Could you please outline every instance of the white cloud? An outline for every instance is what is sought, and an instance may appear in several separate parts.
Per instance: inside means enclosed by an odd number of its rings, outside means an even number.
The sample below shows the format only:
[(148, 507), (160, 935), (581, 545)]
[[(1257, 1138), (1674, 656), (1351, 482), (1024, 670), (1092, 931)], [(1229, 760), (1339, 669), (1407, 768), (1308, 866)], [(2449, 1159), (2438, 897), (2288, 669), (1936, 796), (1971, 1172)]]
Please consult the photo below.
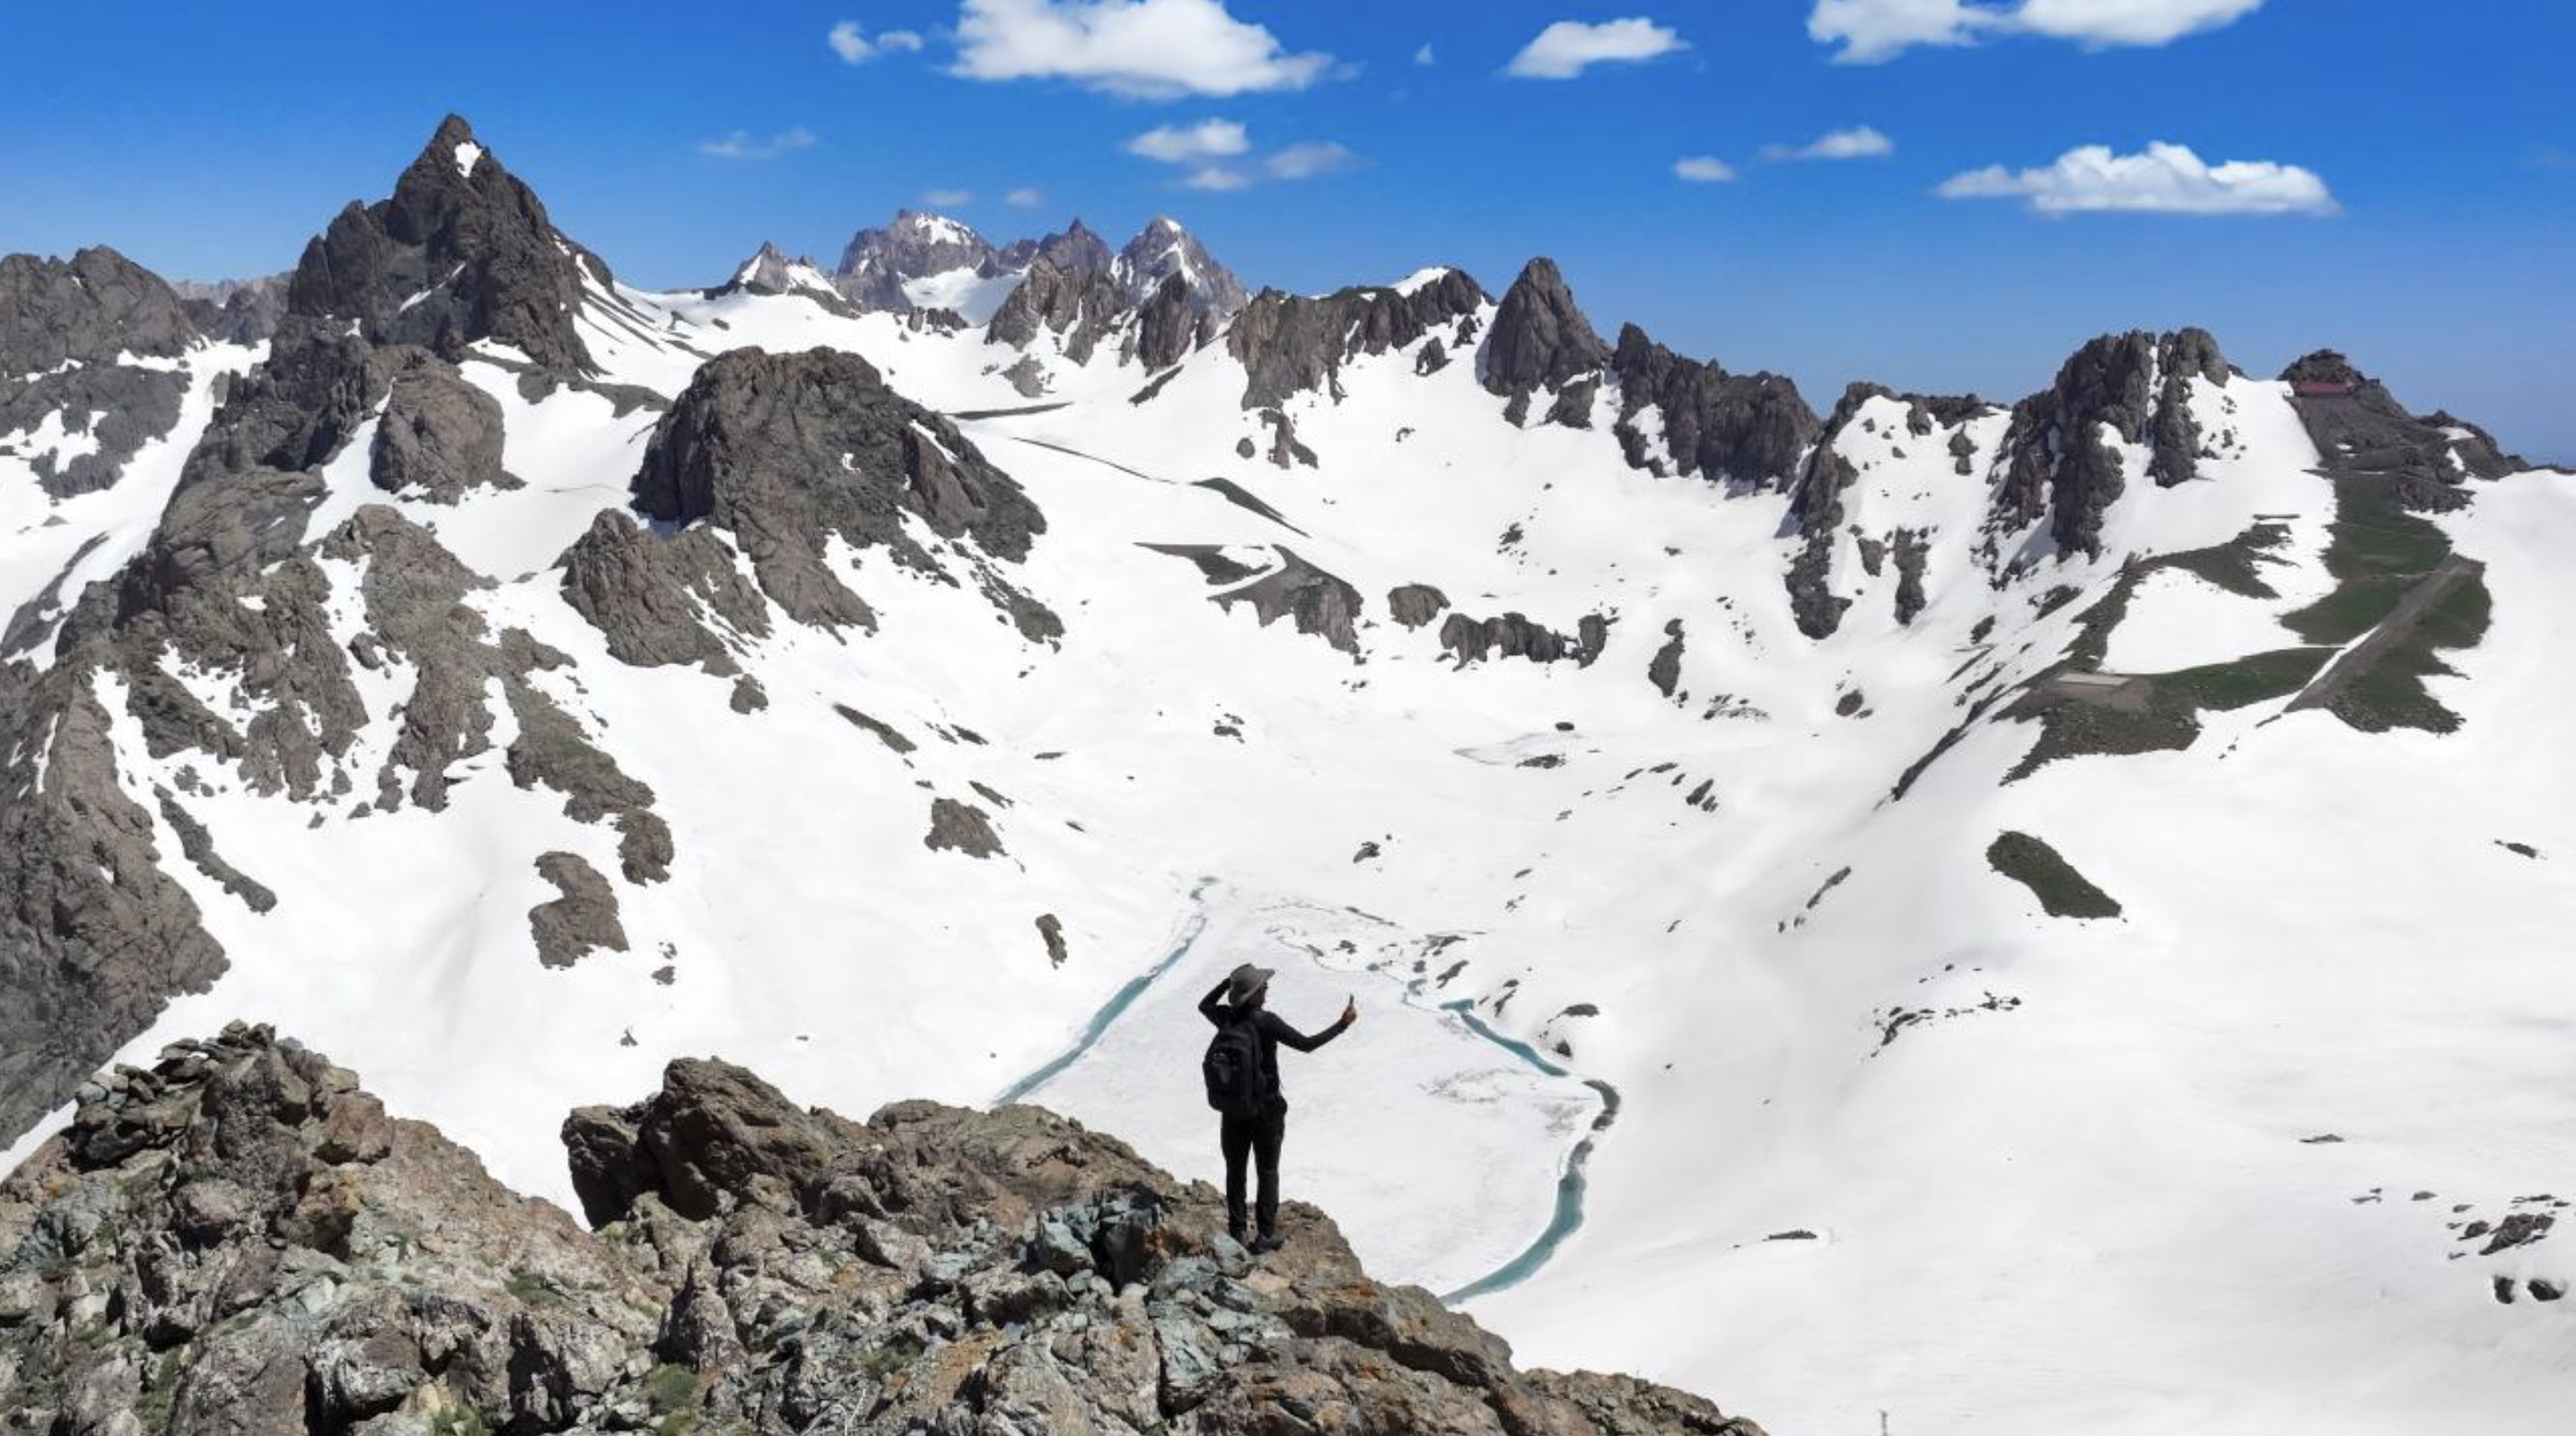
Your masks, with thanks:
[(1425, 42), (1414, 54), (1413, 63), (1419, 66), (1431, 66), (1435, 64), (1436, 60), (1432, 44)]
[(1004, 202), (1012, 207), (1030, 209), (1041, 207), (1045, 202), (1043, 192), (1033, 187), (1020, 187), (1009, 191), (1004, 197)]
[(845, 63), (857, 65), (883, 54), (920, 51), (924, 44), (923, 37), (916, 32), (905, 30), (883, 31), (872, 40), (866, 36), (857, 21), (843, 20), (834, 25), (826, 37), (830, 47)]
[(721, 159), (764, 159), (814, 146), (820, 138), (812, 131), (800, 124), (765, 139), (756, 137), (744, 130), (735, 130), (720, 139), (700, 142), (695, 148), (702, 154)]
[(957, 208), (970, 204), (974, 197), (972, 192), (954, 189), (933, 189), (923, 193), (920, 197), (922, 203), (934, 209)]
[(2084, 146), (2069, 151), (2048, 167), (2010, 171), (1999, 165), (1956, 175), (1937, 188), (1943, 198), (2019, 198), (2034, 212), (2052, 215), (2113, 211), (2200, 215), (2334, 214), (2338, 208), (2321, 177), (2302, 167), (2266, 161), (2231, 161), (2209, 166), (2186, 146), (2157, 142), (2136, 155), (2116, 155), (2105, 145)]
[(1737, 178), (1737, 171), (1724, 160), (1711, 156), (1693, 156), (1676, 160), (1673, 172), (1682, 180), (1697, 183), (1709, 183), (1730, 181)]
[(952, 73), (979, 80), (1059, 79), (1131, 97), (1167, 99), (1189, 94), (1229, 96), (1248, 92), (1303, 89), (1320, 79), (1333, 62), (1327, 53), (1288, 53), (1266, 27), (1233, 19), (1220, 0), (963, 0), (957, 31), (959, 54)]
[(1124, 148), (1130, 153), (1168, 163), (1184, 163), (1211, 158), (1241, 155), (1250, 148), (1247, 132), (1241, 123), (1209, 118), (1191, 126), (1161, 126), (1138, 135), (1128, 141)]
[(1249, 187), (1253, 182), (1251, 177), (1239, 171), (1221, 166), (1210, 166), (1197, 169), (1179, 183), (1185, 188), (1206, 191), (1232, 191)]
[(1764, 147), (1761, 153), (1764, 160), (1779, 161), (1808, 160), (1833, 160), (1880, 157), (1894, 153), (1894, 144), (1888, 137), (1871, 126), (1863, 125), (1828, 132), (1815, 140), (1802, 145), (1777, 144)]
[(1358, 156), (1339, 143), (1321, 142), (1292, 145), (1268, 155), (1263, 162), (1264, 167), (1272, 176), (1285, 180), (1302, 180), (1351, 168), (1358, 163)]
[(2264, 0), (1988, 0), (1814, 0), (1807, 31), (1817, 42), (1843, 44), (1833, 58), (1841, 63), (1878, 63), (1917, 45), (1967, 46), (1986, 34), (2032, 34), (2072, 41), (2088, 49), (2118, 46), (2159, 46), (2195, 32), (2223, 27), (2260, 7)]
[(1549, 25), (1508, 63), (1505, 73), (1522, 78), (1572, 79), (1592, 64), (1644, 61), (1688, 48), (1675, 31), (1640, 16), (1593, 24), (1562, 20)]

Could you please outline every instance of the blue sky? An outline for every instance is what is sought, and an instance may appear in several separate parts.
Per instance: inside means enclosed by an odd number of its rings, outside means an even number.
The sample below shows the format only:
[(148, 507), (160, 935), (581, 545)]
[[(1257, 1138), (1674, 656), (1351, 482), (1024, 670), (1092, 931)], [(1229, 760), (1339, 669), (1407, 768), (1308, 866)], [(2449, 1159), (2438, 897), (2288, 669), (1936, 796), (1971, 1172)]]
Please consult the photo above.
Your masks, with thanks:
[[(2576, 461), (2576, 108), (2563, 72), (2576, 47), (2576, 9), (2554, 0), (2489, 0), (2438, 7), (2392, 0), (1441, 0), (861, 0), (726, 7), (641, 3), (199, 6), (107, 0), (18, 10), (0, 58), (0, 249), (57, 253), (103, 241), (176, 278), (276, 271), (349, 199), (380, 197), (446, 110), (460, 110), (571, 232), (639, 284), (707, 284), (763, 239), (830, 259), (854, 228), (943, 191), (973, 196), (944, 206), (998, 238), (1053, 228), (1077, 213), (1117, 241), (1158, 211), (1177, 215), (1250, 282), (1314, 291), (1456, 262), (1499, 291), (1529, 255), (1553, 255), (1604, 332), (1632, 319), (1677, 350), (1791, 374), (1821, 410), (1852, 377), (2011, 399), (2044, 384), (2066, 352), (2097, 331), (2202, 323), (2245, 368), (2267, 374), (2309, 347), (2341, 346), (2417, 408), (2452, 407), (2533, 456)], [(2181, 173), (2157, 144), (2278, 169)], [(1843, 158), (1766, 158), (1840, 132)], [(2105, 146), (2109, 164), (2059, 163), (2082, 146)], [(2154, 199), (2205, 209), (2285, 212), (2139, 212)]]

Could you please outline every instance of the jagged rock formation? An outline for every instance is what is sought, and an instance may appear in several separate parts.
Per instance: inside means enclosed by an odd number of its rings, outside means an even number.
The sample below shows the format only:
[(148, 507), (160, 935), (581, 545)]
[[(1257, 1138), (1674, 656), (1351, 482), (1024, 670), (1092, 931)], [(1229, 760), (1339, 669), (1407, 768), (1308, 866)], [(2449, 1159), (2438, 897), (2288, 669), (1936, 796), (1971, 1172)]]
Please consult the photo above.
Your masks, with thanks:
[(1166, 278), (1139, 310), (1132, 338), (1132, 357), (1149, 369), (1167, 368), (1214, 339), (1219, 325), (1214, 311), (1203, 306), (1184, 276), (1176, 273)]
[[(632, 486), (636, 510), (664, 523), (682, 525), (704, 520), (727, 533), (749, 559), (761, 590), (793, 619), (822, 626), (874, 628), (875, 615), (826, 563), (826, 543), (835, 534), (860, 550), (882, 547), (907, 566), (959, 582), (905, 531), (900, 516), (910, 512), (943, 539), (968, 540), (989, 559), (1020, 561), (1045, 525), (1042, 515), (1011, 478), (985, 460), (948, 420), (895, 394), (867, 361), (835, 349), (776, 355), (744, 348), (705, 363), (657, 427)], [(1062, 631), (1052, 613), (1008, 584), (987, 560), (969, 557), (979, 586), (1033, 640)], [(582, 552), (594, 543), (623, 544), (623, 537), (595, 526), (566, 560), (591, 572), (615, 560)], [(659, 618), (616, 622), (637, 629), (669, 627)]]
[(1280, 566), (1253, 582), (1212, 596), (1212, 601), (1229, 610), (1237, 603), (1249, 603), (1264, 628), (1281, 617), (1292, 617), (1297, 633), (1320, 636), (1333, 647), (1356, 656), (1359, 648), (1355, 627), (1363, 605), (1359, 592), (1344, 580), (1317, 567), (1284, 546), (1274, 546)]
[(2187, 379), (2196, 376), (2223, 384), (2231, 373), (2212, 338), (2202, 330), (2188, 329), (2158, 337), (2141, 330), (2095, 338), (2068, 359), (2052, 387), (2017, 404), (2003, 444), (1995, 517), (2003, 531), (2019, 531), (2045, 516), (2057, 552), (2099, 557), (2103, 515), (2127, 486), (2120, 456), (2102, 437), (2106, 425), (2119, 442), (2153, 446), (2148, 475), (2166, 486), (2191, 478), (2200, 447), (2198, 427), (2189, 412)]
[(1019, 286), (1007, 297), (987, 327), (987, 341), (1025, 350), (1043, 331), (1064, 335), (1064, 353), (1076, 363), (1087, 363), (1101, 341), (1114, 332), (1128, 309), (1116, 282), (1106, 273), (1061, 270), (1044, 258), (1033, 261)]
[(2469, 499), (2460, 487), (2470, 478), (2493, 479), (2531, 467), (2522, 457), (2503, 453), (2486, 431), (2443, 412), (2418, 417), (2410, 413), (2380, 382), (2365, 375), (2335, 350), (2320, 350), (2291, 363), (2280, 377), (2292, 385), (2294, 405), (2318, 450), (2328, 474), (2340, 477), (2366, 476), (2386, 480), (2401, 506), (2431, 512), (2459, 507)]
[(1623, 327), (1610, 363), (1620, 386), (1621, 412), (1613, 430), (1631, 466), (1661, 474), (1666, 468), (1636, 418), (1651, 405), (1659, 410), (1662, 447), (1675, 473), (1783, 487), (1797, 474), (1799, 461), (1820, 434), (1817, 418), (1788, 378), (1767, 373), (1732, 375), (1717, 365), (1680, 358), (1652, 341), (1632, 323)]
[(768, 295), (799, 295), (837, 315), (852, 316), (861, 310), (841, 293), (836, 280), (823, 272), (810, 258), (789, 256), (773, 243), (765, 241), (725, 284), (705, 291), (709, 298), (741, 293)]
[(1034, 260), (1043, 258), (1063, 272), (1086, 275), (1108, 272), (1116, 258), (1104, 239), (1076, 216), (1066, 230), (1040, 238), (1018, 240), (998, 252), (999, 263), (1006, 269), (1023, 270)]
[(248, 279), (207, 282), (173, 281), (172, 286), (193, 326), (206, 337), (224, 343), (253, 344), (272, 337), (285, 312), (286, 292), (291, 275), (290, 271)]
[(1601, 370), (1612, 354), (1578, 308), (1554, 261), (1542, 256), (1529, 261), (1497, 307), (1480, 356), (1481, 380), (1488, 391), (1512, 401), (1506, 413), (1518, 424), (1526, 413), (1531, 394), (1540, 389), (1556, 390), (1577, 377)]
[(1406, 347), (1432, 331), (1471, 316), (1488, 300), (1485, 291), (1465, 272), (1452, 269), (1408, 292), (1386, 287), (1349, 288), (1319, 299), (1265, 289), (1237, 314), (1224, 335), (1228, 351), (1245, 366), (1247, 378), (1242, 404), (1245, 409), (1275, 408), (1299, 393), (1321, 392), (1338, 401), (1343, 395), (1338, 376), (1341, 365), (1361, 355), (1375, 355)]
[(1199, 240), (1168, 216), (1157, 216), (1121, 249), (1107, 268), (1129, 305), (1141, 305), (1173, 276), (1183, 279), (1193, 310), (1223, 318), (1233, 314), (1247, 304), (1247, 291), (1239, 278), (1212, 258)]
[(177, 420), (188, 379), (181, 373), (123, 362), (126, 357), (170, 359), (184, 354), (199, 338), (177, 294), (160, 279), (110, 248), (92, 246), (65, 262), (21, 254), (0, 258), (0, 435), (40, 430), (50, 420), (60, 425), (70, 456), (48, 449), (32, 454), (37, 481), (56, 498), (109, 488), (138, 449), (168, 433)]
[(578, 1109), (563, 1124), (573, 1179), (595, 1234), (553, 1207), (509, 1193), (435, 1128), (390, 1116), (349, 1071), (262, 1028), (234, 1025), (212, 1040), (174, 1043), (149, 1070), (120, 1069), (85, 1086), (75, 1122), (0, 1186), (0, 1417), (14, 1430), (97, 1432), (597, 1433), (654, 1428), (669, 1433), (1146, 1431), (1251, 1436), (1298, 1412), (1347, 1413), (1360, 1429), (1535, 1436), (1761, 1436), (1700, 1398), (1624, 1377), (1516, 1370), (1506, 1344), (1419, 1290), (1371, 1282), (1324, 1213), (1290, 1203), (1287, 1250), (1256, 1262), (1226, 1236), (1217, 1193), (1157, 1171), (1119, 1142), (1035, 1107), (980, 1113), (908, 1101), (861, 1122), (796, 1107), (752, 1074), (720, 1062), (679, 1060), (642, 1104)]
[(1611, 620), (1601, 614), (1587, 615), (1579, 621), (1573, 638), (1534, 622), (1516, 611), (1479, 621), (1462, 612), (1451, 612), (1438, 634), (1442, 647), (1454, 656), (1459, 666), (1492, 658), (1520, 658), (1541, 663), (1572, 659), (1581, 667), (1589, 667), (1605, 648)]
[(591, 950), (628, 951), (628, 941), (619, 917), (616, 896), (607, 879), (578, 854), (557, 851), (541, 854), (536, 863), (538, 874), (557, 889), (559, 896), (533, 908), (528, 914), (539, 959), (545, 967), (570, 968)]
[(548, 372), (570, 375), (591, 371), (591, 356), (574, 323), (585, 302), (585, 281), (606, 290), (613, 280), (606, 264), (558, 232), (535, 194), (481, 145), (464, 119), (451, 114), (399, 180), (390, 199), (371, 206), (352, 202), (306, 249), (288, 285), (287, 310), (294, 315), (357, 321), (369, 342), (420, 344), (452, 359), (472, 342), (488, 339), (514, 347)]
[(833, 277), (843, 294), (862, 309), (899, 312), (913, 307), (903, 287), (907, 281), (961, 269), (988, 275), (999, 272), (995, 248), (970, 226), (939, 214), (903, 209), (888, 226), (859, 229), (846, 247)]
[(371, 455), (370, 479), (375, 487), (389, 493), (413, 492), (434, 502), (454, 504), (476, 487), (517, 488), (520, 482), (502, 470), (503, 418), (499, 402), (465, 380), (452, 364), (422, 351), (406, 352), (403, 367), (390, 375), (384, 408)]
[(1391, 617), (1406, 629), (1415, 629), (1427, 625), (1449, 607), (1448, 597), (1437, 587), (1424, 584), (1407, 584), (1396, 587), (1389, 592), (1387, 601)]

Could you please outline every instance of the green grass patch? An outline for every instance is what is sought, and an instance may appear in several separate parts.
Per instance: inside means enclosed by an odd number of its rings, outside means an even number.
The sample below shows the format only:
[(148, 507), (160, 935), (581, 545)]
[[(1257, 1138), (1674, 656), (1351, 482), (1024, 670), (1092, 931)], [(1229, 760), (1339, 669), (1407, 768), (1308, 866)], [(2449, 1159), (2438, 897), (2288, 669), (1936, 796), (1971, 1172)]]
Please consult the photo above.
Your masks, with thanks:
[(658, 1414), (667, 1414), (689, 1410), (698, 1405), (698, 1375), (691, 1367), (667, 1363), (653, 1368), (644, 1379), (644, 1395), (651, 1409)]
[(2341, 645), (2352, 642), (2385, 618), (2406, 590), (2451, 555), (2450, 543), (2439, 527), (2399, 506), (2394, 483), (2384, 477), (2361, 475), (2332, 479), (2338, 509), (2324, 563), (2338, 586), (2318, 602), (2283, 619), (2305, 643)]
[(881, 1381), (910, 1365), (928, 1349), (920, 1338), (909, 1333), (899, 1333), (883, 1344), (866, 1353), (859, 1365), (873, 1379)]
[(2087, 879), (2045, 842), (2023, 832), (2005, 831), (1997, 837), (1985, 854), (1993, 870), (2028, 887), (2050, 916), (2092, 919), (2119, 917), (2121, 905)]

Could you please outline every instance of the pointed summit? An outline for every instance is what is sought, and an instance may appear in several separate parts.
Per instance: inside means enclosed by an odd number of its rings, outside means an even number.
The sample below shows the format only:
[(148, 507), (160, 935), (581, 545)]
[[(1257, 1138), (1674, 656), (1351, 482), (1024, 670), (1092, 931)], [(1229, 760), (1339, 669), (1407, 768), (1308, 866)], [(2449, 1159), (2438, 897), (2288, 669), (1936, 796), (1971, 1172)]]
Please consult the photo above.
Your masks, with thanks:
[(1213, 259), (1199, 241), (1171, 217), (1157, 215), (1118, 253), (1110, 271), (1130, 304), (1140, 306), (1155, 294), (1167, 279), (1178, 275), (1188, 287), (1190, 306), (1195, 310), (1230, 317), (1248, 302), (1249, 294), (1237, 276)]
[(557, 231), (534, 192), (507, 171), (461, 116), (450, 114), (398, 180), (392, 197), (375, 205), (349, 204), (306, 249), (288, 285), (288, 314), (357, 322), (372, 343), (419, 343), (448, 353), (485, 338), (514, 347), (547, 369), (569, 372), (593, 367), (575, 325), (587, 282), (604, 287), (613, 281), (606, 265)]
[(1538, 257), (1530, 260), (1498, 305), (1485, 349), (1484, 387), (1499, 395), (1523, 396), (1540, 387), (1557, 388), (1576, 376), (1600, 369), (1612, 353), (1582, 314), (1553, 259)]

